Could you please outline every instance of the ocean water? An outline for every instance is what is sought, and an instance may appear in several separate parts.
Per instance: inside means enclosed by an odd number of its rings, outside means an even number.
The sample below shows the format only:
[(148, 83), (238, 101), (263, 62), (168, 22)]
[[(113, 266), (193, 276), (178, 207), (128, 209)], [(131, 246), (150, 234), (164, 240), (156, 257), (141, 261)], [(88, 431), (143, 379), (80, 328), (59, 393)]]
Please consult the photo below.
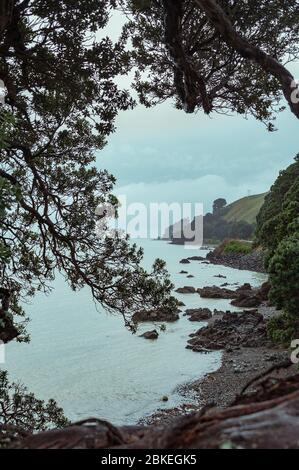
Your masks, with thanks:
[[(41, 399), (54, 398), (72, 421), (93, 417), (109, 420), (116, 424), (131, 424), (160, 408), (176, 406), (189, 398), (181, 397), (177, 390), (179, 385), (195, 380), (217, 369), (221, 363), (221, 351), (208, 354), (195, 353), (185, 348), (189, 335), (205, 323), (191, 323), (182, 313), (179, 322), (167, 325), (166, 331), (161, 333), (157, 342), (138, 337), (142, 332), (155, 327), (151, 324), (143, 324), (135, 336), (127, 331), (120, 316), (107, 314), (103, 309), (95, 306), (87, 288), (78, 293), (72, 292), (63, 278), (58, 277), (55, 282), (53, 291), (50, 296), (39, 295), (25, 308), (31, 319), (28, 329), (31, 335), (31, 344), (7, 344), (5, 369), (9, 370), (10, 380), (22, 382)], [(182, 258), (197, 255), (204, 256), (207, 252), (168, 244), (162, 241), (138, 240), (145, 251), (144, 265), (149, 268), (156, 257), (165, 259), (173, 282), (177, 288), (188, 284), (198, 288), (208, 285), (220, 285), (224, 282), (237, 283), (249, 282), (256, 287), (265, 280), (265, 275), (244, 271), (239, 271), (221, 266), (207, 265), (194, 261), (188, 265), (178, 264)], [(206, 307), (210, 308), (238, 310), (230, 305), (228, 300), (217, 300), (201, 299), (198, 294), (176, 296), (186, 304), (186, 308)], [(178, 273), (183, 269), (196, 277), (189, 279)], [(166, 404), (160, 400), (165, 394), (170, 398)], [(227, 280), (214, 277), (219, 274), (227, 276)]]

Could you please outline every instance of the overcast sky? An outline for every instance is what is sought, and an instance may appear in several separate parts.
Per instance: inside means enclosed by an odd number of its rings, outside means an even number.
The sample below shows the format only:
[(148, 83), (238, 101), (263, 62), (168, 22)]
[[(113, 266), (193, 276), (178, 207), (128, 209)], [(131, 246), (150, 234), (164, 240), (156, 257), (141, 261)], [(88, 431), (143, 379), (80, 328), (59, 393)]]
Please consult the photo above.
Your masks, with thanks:
[[(230, 202), (245, 195), (267, 192), (280, 171), (291, 163), (295, 155), (299, 152), (298, 139), (298, 122), (288, 109), (277, 117), (278, 132), (269, 133), (264, 125), (252, 119), (246, 120), (238, 116), (227, 117), (214, 114), (209, 118), (202, 113), (190, 115), (175, 109), (170, 101), (154, 108), (150, 109), (139, 106), (132, 111), (122, 112), (117, 119), (117, 132), (110, 137), (107, 147), (98, 154), (97, 163), (99, 167), (108, 169), (117, 179), (116, 193), (127, 195), (129, 201), (144, 202), (203, 202), (205, 211), (210, 210), (212, 201), (219, 197), (224, 197)], [(115, 39), (121, 26), (121, 19), (116, 15), (109, 26), (109, 35)], [(294, 64), (291, 70), (299, 79), (299, 64)], [(128, 86), (129, 80), (123, 82)]]

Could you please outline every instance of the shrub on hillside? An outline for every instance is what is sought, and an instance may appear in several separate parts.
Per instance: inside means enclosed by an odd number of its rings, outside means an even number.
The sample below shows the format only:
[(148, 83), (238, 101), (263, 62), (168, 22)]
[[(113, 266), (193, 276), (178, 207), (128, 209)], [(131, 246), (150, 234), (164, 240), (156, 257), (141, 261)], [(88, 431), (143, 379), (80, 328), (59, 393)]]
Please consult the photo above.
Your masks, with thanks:
[(223, 250), (223, 253), (227, 254), (229, 253), (248, 254), (252, 252), (252, 244), (248, 242), (237, 240), (230, 240), (226, 242), (226, 243)]

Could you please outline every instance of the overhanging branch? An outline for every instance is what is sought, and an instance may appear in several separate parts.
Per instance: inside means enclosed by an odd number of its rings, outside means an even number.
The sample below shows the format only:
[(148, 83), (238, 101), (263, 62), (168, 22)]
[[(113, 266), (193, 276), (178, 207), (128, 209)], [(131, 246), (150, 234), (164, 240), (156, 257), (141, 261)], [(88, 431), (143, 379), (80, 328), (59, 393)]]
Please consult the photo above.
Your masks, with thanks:
[(289, 105), (291, 110), (299, 120), (299, 99), (298, 101), (299, 88), (292, 74), (280, 63), (274, 58), (252, 44), (236, 32), (228, 16), (215, 0), (194, 0), (196, 5), (203, 11), (228, 45), (240, 54), (244, 58), (253, 62), (258, 65), (268, 74), (272, 75), (280, 82), (283, 93)]
[(187, 55), (182, 44), (181, 32), (182, 10), (182, 0), (163, 0), (163, 4), (165, 13), (165, 38), (166, 44), (175, 67), (175, 85), (179, 96), (186, 112), (190, 113), (194, 112), (196, 106), (201, 102), (206, 115), (212, 111), (212, 105), (207, 93), (205, 81), (190, 59)]

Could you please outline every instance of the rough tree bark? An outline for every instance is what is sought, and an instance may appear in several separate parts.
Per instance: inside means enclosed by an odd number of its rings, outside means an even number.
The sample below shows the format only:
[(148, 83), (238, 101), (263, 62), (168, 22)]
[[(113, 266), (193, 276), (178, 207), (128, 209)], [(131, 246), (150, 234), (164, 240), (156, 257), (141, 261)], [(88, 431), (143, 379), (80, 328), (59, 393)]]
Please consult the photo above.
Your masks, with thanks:
[(200, 98), (205, 114), (209, 114), (212, 110), (212, 106), (208, 96), (204, 79), (193, 64), (191, 59), (185, 53), (182, 41), (181, 32), (182, 8), (183, 0), (163, 0), (163, 4), (165, 13), (165, 41), (175, 68), (175, 84), (178, 95), (182, 102), (184, 109), (187, 113), (193, 113)]
[(0, 5), (0, 34), (2, 34), (6, 28), (11, 18), (12, 11), (14, 3), (14, 1), (12, 0), (1, 0)]

